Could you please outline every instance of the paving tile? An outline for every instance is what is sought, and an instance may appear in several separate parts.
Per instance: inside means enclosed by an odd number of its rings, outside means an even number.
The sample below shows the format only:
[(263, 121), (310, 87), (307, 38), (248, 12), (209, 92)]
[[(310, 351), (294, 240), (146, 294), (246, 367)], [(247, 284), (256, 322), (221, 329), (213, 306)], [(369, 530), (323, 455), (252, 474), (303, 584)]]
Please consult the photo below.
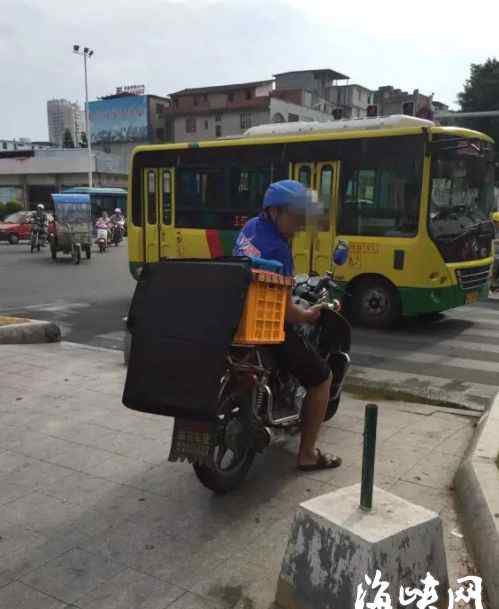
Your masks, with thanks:
[(398, 478), (404, 478), (413, 468), (416, 464), (420, 463), (422, 459), (421, 450), (410, 447), (393, 449), (390, 444), (385, 445), (379, 442), (375, 458), (375, 475), (382, 474)]
[(173, 603), (168, 605), (167, 609), (220, 609), (219, 605), (215, 602), (209, 599), (187, 592)]
[(75, 471), (61, 482), (49, 483), (44, 485), (42, 490), (46, 494), (74, 504), (95, 507), (101, 500), (104, 505), (107, 497), (117, 493), (122, 493), (125, 487), (119, 484), (81, 472)]
[(70, 609), (67, 604), (30, 587), (20, 582), (15, 582), (0, 589), (0, 607), (7, 609)]
[(28, 495), (33, 491), (29, 487), (21, 485), (11, 482), (8, 480), (0, 480), (0, 507), (4, 505)]
[(417, 505), (419, 505), (435, 512), (439, 513), (447, 503), (450, 492), (440, 488), (436, 489), (410, 482), (406, 482), (399, 480), (391, 487), (390, 492)]
[(196, 583), (189, 591), (212, 600), (218, 603), (220, 609), (225, 608), (230, 609), (239, 603), (239, 607), (244, 607), (244, 602), (248, 607), (263, 606), (260, 598), (257, 606), (252, 597), (257, 595), (259, 590), (264, 593), (267, 607), (274, 600), (275, 589), (269, 594), (269, 585), (265, 585), (267, 581), (267, 572), (265, 567), (249, 563), (243, 559), (231, 559), (214, 568), (207, 578)]
[(406, 473), (402, 479), (406, 481), (416, 482), (422, 485), (439, 489), (448, 488), (452, 483), (453, 477), (459, 466), (462, 456), (448, 454), (445, 455), (435, 452), (427, 454)]
[(34, 459), (21, 454), (12, 452), (9, 450), (4, 450), (0, 455), (0, 480), (7, 475), (30, 466), (30, 465), (34, 463)]
[(111, 579), (97, 586), (92, 592), (77, 600), (77, 605), (83, 609), (164, 609), (185, 593), (183, 589), (160, 580), (127, 568)]
[(99, 461), (90, 462), (80, 467), (81, 471), (118, 483), (133, 485), (134, 479), (148, 471), (152, 466), (152, 464), (115, 454), (105, 453)]
[(264, 564), (267, 570), (268, 577), (278, 577), (288, 540), (294, 518), (294, 511), (287, 516), (271, 524), (270, 524), (266, 531), (257, 537), (248, 539), (248, 543), (239, 552), (242, 557), (255, 564), (260, 565)]
[(15, 580), (75, 547), (82, 541), (81, 535), (76, 531), (72, 530), (65, 533), (62, 531), (55, 535), (48, 537), (40, 532), (25, 526), (3, 523), (0, 527), (0, 587)]
[(8, 522), (15, 524), (32, 528), (49, 535), (55, 531), (59, 530), (72, 520), (74, 516), (71, 505), (56, 498), (45, 495), (39, 491), (35, 491), (29, 495), (8, 504), (4, 506), (0, 507), (0, 522)]
[(144, 573), (154, 575), (157, 567), (174, 560), (176, 554), (185, 550), (185, 543), (171, 534), (171, 525), (168, 527), (168, 521), (151, 523), (144, 520), (140, 521), (125, 520), (115, 527), (102, 534), (99, 538), (90, 541), (82, 547), (90, 551), (95, 551), (113, 561), (136, 569)]
[(438, 446), (437, 450), (441, 453), (455, 455), (459, 457), (463, 457), (469, 446), (473, 438), (476, 429), (471, 425), (466, 426), (457, 430)]
[(103, 555), (96, 553), (90, 553), (78, 548), (75, 548), (52, 560), (21, 578), (21, 582), (64, 601), (70, 603), (94, 590), (98, 585), (110, 579), (123, 570), (123, 566), (113, 562)]
[(10, 471), (6, 473), (0, 474), (0, 488), (4, 482), (8, 482), (24, 486), (32, 491), (40, 489), (47, 485), (62, 484), (62, 481), (72, 475), (72, 470), (62, 466), (17, 454), (18, 467), (13, 467), (17, 459), (9, 457), (11, 467)]

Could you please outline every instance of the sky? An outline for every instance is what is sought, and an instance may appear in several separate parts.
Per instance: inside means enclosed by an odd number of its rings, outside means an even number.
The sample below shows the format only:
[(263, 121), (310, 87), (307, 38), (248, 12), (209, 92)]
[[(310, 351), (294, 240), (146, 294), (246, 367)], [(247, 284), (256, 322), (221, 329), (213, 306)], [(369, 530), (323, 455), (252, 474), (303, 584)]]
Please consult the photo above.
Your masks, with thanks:
[(275, 73), (296, 69), (331, 68), (350, 76), (350, 82), (373, 88), (390, 84), (409, 91), (418, 88), (424, 94), (435, 93), (435, 98), (456, 107), (456, 98), (469, 74), (469, 65), (499, 54), (497, 24), (499, 20), (499, 1), (477, 0), (472, 4), (446, 0), (411, 4), (395, 0), (343, 2), (332, 0), (60, 0), (0, 0), (0, 139), (27, 137), (35, 140), (48, 139), (46, 101), (53, 98), (64, 98), (82, 103), (84, 98), (83, 59), (72, 53), (73, 44), (91, 47), (95, 52), (89, 64), (89, 98), (93, 99), (114, 92), (116, 87), (125, 84), (145, 84), (146, 93), (165, 95), (183, 88), (268, 79)]

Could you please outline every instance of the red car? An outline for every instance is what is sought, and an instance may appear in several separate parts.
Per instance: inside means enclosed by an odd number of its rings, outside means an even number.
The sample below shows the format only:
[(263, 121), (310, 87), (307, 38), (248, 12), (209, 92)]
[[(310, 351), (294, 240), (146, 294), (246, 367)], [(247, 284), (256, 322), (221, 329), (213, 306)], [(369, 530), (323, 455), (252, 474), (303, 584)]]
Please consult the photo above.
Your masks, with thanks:
[[(6, 217), (3, 222), (0, 222), (0, 240), (6, 240), (11, 244), (15, 244), (22, 240), (29, 240), (31, 235), (31, 228), (32, 216), (34, 212), (30, 211), (20, 211)], [(53, 222), (53, 218), (49, 213), (48, 215), (49, 223)], [(50, 223), (49, 225), (49, 233), (50, 231)]]

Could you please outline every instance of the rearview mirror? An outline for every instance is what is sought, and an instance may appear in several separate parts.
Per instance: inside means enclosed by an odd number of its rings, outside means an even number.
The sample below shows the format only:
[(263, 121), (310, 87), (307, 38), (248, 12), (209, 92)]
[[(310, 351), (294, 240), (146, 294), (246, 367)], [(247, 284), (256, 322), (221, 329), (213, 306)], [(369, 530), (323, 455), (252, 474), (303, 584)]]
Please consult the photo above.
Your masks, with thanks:
[(349, 254), (349, 246), (347, 242), (342, 240), (338, 240), (337, 244), (333, 252), (333, 263), (336, 265), (341, 266), (345, 264), (348, 260)]
[(496, 211), (491, 214), (492, 221), (497, 225), (499, 226), (499, 211)]

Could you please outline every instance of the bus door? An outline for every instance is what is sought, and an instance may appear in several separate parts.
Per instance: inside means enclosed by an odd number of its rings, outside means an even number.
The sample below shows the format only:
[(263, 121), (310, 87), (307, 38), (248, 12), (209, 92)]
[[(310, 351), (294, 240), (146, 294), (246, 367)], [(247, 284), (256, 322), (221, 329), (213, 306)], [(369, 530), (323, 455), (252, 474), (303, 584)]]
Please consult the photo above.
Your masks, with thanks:
[[(292, 246), (295, 274), (308, 273), (311, 269), (311, 254), (312, 240), (311, 236), (312, 227), (307, 226), (305, 230), (297, 233), (293, 240)], [(307, 187), (313, 190), (315, 189), (315, 175), (313, 163), (299, 163), (294, 166), (292, 173), (292, 177)]]
[(307, 222), (306, 230), (298, 232), (293, 241), (293, 254), (296, 274), (313, 271), (322, 274), (331, 269), (331, 260), (335, 237), (335, 213), (337, 197), (339, 186), (339, 161), (326, 161), (324, 162), (295, 164), (292, 171), (293, 178), (316, 192), (321, 208), (321, 212), (318, 218), (311, 222)]
[(173, 225), (174, 189), (174, 168), (145, 168), (143, 181), (144, 189), (144, 262), (153, 263), (162, 259), (175, 256), (175, 239)]

